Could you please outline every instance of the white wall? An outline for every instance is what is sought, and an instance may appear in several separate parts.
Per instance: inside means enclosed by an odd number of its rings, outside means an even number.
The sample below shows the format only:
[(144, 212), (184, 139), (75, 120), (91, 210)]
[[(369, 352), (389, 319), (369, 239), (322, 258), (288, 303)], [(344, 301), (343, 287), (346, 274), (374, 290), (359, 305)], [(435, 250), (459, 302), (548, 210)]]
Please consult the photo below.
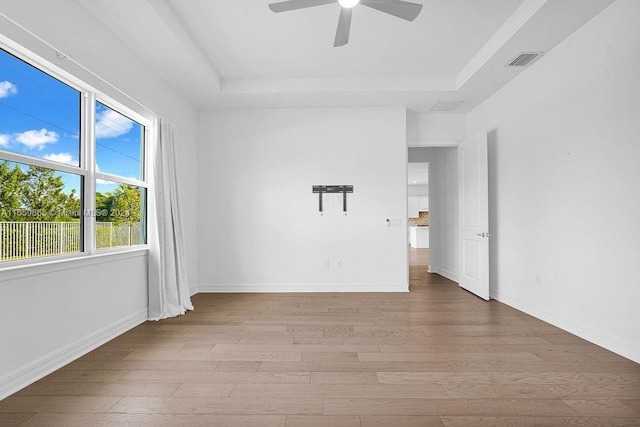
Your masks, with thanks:
[(109, 256), (94, 260), (90, 263), (83, 261), (61, 263), (46, 268), (38, 267), (32, 268), (29, 275), (1, 272), (0, 325), (0, 395), (1, 399), (60, 367), (145, 320), (147, 316), (147, 255), (144, 250), (125, 256)]
[(412, 146), (428, 145), (433, 146), (454, 146), (466, 139), (467, 133), (467, 119), (466, 114), (444, 113), (417, 113), (407, 112), (407, 142)]
[[(85, 261), (71, 261), (66, 265), (72, 269), (48, 273), (40, 268), (38, 276), (0, 272), (1, 309), (0, 314), (0, 398), (36, 379), (145, 319), (147, 303), (147, 258), (138, 253), (127, 257), (114, 256), (106, 262), (88, 265)], [(197, 228), (196, 220), (197, 180), (196, 145), (197, 115), (194, 109), (151, 69), (73, 0), (59, 0), (55, 2), (0, 0), (0, 11), (38, 37), (32, 36), (0, 17), (0, 33), (87, 82), (110, 96), (134, 109), (140, 109), (119, 92), (70, 61), (61, 60), (39, 38), (56, 47), (116, 87), (177, 124), (180, 135), (178, 162), (180, 193), (184, 207), (188, 265), (190, 281), (195, 284), (197, 265), (196, 248)]]
[[(408, 287), (406, 240), (407, 188), (405, 109), (287, 109), (268, 110), (211, 111), (201, 115), (199, 163), (201, 196), (200, 202), (199, 279), (201, 291), (346, 291), (371, 290), (406, 291)], [(318, 195), (312, 193), (312, 185), (354, 185), (354, 193), (348, 196), (348, 216), (342, 213), (342, 202), (336, 202), (336, 195), (326, 195), (324, 217), (318, 213)], [(386, 218), (401, 220), (402, 226), (386, 227)], [(331, 260), (331, 268), (323, 268), (326, 260)], [(335, 260), (341, 260), (342, 268), (336, 268)]]
[(640, 1), (618, 0), (469, 115), (470, 132), (483, 127), (489, 130), (492, 255), (492, 295), (498, 299), (630, 358), (640, 362), (640, 198), (640, 78), (640, 26), (636, 23), (640, 13)]
[(429, 204), (430, 214), (429, 218), (430, 224), (429, 230), (430, 234), (430, 265), (429, 271), (440, 274), (454, 281), (458, 280), (459, 267), (458, 216), (458, 183), (457, 148), (440, 148), (410, 147), (408, 156), (409, 162), (429, 162), (429, 188), (430, 194)]

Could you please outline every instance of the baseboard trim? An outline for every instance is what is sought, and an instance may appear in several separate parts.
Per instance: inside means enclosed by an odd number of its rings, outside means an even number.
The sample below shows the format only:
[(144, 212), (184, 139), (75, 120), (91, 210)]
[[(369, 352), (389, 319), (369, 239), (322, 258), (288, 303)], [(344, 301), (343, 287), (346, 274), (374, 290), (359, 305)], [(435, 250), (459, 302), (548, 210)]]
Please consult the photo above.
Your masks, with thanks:
[(604, 333), (600, 331), (589, 329), (582, 326), (558, 317), (545, 311), (531, 305), (526, 302), (500, 291), (496, 291), (493, 298), (503, 303), (530, 315), (553, 325), (586, 340), (640, 364), (640, 346), (622, 342), (611, 338), (609, 333)]
[(408, 283), (287, 283), (283, 284), (271, 283), (208, 283), (198, 284), (198, 293), (316, 293), (339, 292), (408, 292), (409, 288)]
[(436, 273), (448, 279), (457, 283), (459, 283), (459, 280), (458, 275), (448, 270), (444, 269), (438, 269)]
[(94, 333), (88, 335), (12, 371), (0, 377), (0, 400), (5, 398), (20, 390), (93, 350), (103, 344), (146, 321), (148, 314), (146, 309), (133, 314)]

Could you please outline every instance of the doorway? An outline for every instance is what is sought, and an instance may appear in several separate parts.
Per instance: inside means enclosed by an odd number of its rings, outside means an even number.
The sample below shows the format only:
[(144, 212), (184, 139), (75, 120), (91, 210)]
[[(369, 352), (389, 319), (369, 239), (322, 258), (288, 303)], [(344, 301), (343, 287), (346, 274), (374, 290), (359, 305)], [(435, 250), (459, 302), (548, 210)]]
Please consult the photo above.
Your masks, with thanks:
[(429, 195), (429, 162), (413, 161), (409, 158), (407, 178), (408, 210), (407, 229), (408, 233), (409, 269), (409, 273), (410, 279), (420, 273), (424, 274), (429, 268), (430, 237), (429, 226), (429, 218), (430, 214), (429, 209), (430, 202)]
[[(424, 265), (427, 271), (447, 278), (458, 283), (459, 259), (458, 167), (458, 155), (456, 147), (408, 147), (407, 166), (408, 172), (414, 163), (428, 163), (428, 203), (429, 247), (425, 254), (417, 251), (413, 254), (409, 251), (408, 260), (408, 271), (411, 278), (411, 268), (420, 268)], [(408, 194), (412, 191), (407, 181)], [(415, 261), (417, 266), (413, 267)]]

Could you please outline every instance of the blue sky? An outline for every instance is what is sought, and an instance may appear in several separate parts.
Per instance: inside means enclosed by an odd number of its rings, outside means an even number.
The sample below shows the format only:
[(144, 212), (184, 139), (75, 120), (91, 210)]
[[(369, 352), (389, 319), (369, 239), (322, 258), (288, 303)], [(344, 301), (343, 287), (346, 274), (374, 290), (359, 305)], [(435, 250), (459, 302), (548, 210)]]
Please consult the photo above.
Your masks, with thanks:
[[(0, 49), (0, 149), (78, 166), (80, 156), (79, 133), (81, 93), (36, 69)], [(131, 178), (141, 179), (141, 154), (142, 126), (100, 103), (96, 104), (96, 159), (100, 171)], [(67, 185), (67, 191), (78, 187), (78, 179), (66, 174), (60, 174)], [(98, 191), (104, 192), (112, 190), (115, 186), (98, 180)]]

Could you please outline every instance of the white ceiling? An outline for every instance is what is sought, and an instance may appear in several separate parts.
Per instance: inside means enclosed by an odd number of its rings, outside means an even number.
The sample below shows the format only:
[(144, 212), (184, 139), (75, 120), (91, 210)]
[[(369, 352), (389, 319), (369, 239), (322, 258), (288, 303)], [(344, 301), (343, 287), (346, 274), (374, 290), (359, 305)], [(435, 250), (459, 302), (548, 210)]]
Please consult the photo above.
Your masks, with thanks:
[(341, 7), (337, 3), (279, 14), (274, 14), (267, 5), (277, 0), (168, 0), (223, 79), (251, 78), (305, 78), (441, 76), (456, 75), (524, 0), (441, 0), (424, 2), (422, 13), (411, 23), (363, 6), (356, 6), (354, 10), (349, 45), (334, 49), (333, 43)]
[(454, 112), (467, 112), (516, 76), (522, 69), (505, 68), (505, 64), (523, 50), (547, 52), (607, 6), (614, 0), (411, 0), (424, 6), (415, 22), (408, 22), (366, 7), (358, 6), (354, 9), (350, 43), (344, 47), (334, 48), (333, 43), (340, 7), (334, 4), (277, 14), (267, 8), (271, 0), (76, 0), (150, 64), (167, 81), (199, 108), (242, 108), (348, 106), (403, 106), (418, 112), (427, 112), (439, 101), (464, 100)]

